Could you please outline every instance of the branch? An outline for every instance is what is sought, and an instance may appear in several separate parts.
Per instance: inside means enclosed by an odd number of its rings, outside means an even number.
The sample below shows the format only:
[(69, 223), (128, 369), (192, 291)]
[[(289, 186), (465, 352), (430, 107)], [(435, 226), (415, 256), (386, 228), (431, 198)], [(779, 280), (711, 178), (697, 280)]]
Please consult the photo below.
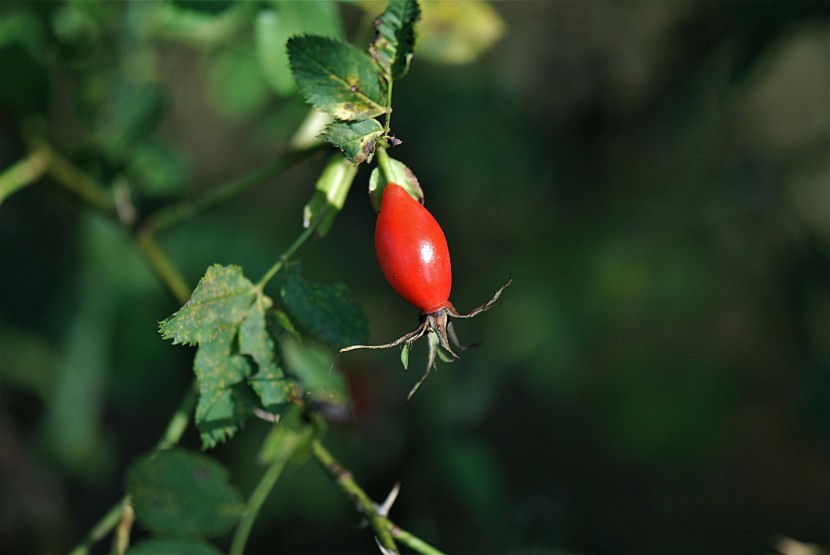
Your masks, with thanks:
[(190, 297), (191, 289), (182, 275), (168, 257), (166, 253), (159, 244), (152, 232), (142, 229), (135, 236), (136, 243), (158, 278), (179, 304), (183, 305)]
[(377, 506), (356, 482), (350, 472), (341, 466), (319, 440), (315, 440), (312, 444), (312, 453), (319, 464), (341, 489), (355, 502), (357, 510), (366, 518), (376, 534), (376, 538), (380, 546), (387, 551), (393, 553), (399, 553), (395, 540), (424, 555), (444, 555), (442, 552), (407, 531), (400, 528), (379, 511)]
[(318, 145), (310, 148), (288, 151), (281, 156), (246, 174), (216, 186), (197, 197), (183, 200), (160, 209), (147, 217), (143, 227), (146, 231), (157, 231), (173, 225), (198, 213), (204, 212), (227, 203), (239, 196), (260, 185), (270, 178), (277, 176), (310, 157), (321, 149)]
[(33, 155), (41, 157), (46, 163), (46, 173), (56, 180), (62, 186), (75, 194), (90, 205), (106, 215), (118, 220), (118, 216), (113, 196), (110, 191), (59, 153), (43, 139), (32, 139), (30, 143)]
[(37, 181), (44, 173), (48, 165), (48, 157), (47, 153), (41, 150), (37, 150), (30, 153), (28, 157), (19, 161), (5, 170), (0, 176), (0, 204), (15, 192), (20, 189)]

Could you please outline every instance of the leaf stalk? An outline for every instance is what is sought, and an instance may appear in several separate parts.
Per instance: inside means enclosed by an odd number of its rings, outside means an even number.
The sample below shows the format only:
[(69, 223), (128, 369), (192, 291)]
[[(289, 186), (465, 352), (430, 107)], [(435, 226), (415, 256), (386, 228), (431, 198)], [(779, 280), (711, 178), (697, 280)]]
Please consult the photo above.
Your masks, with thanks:
[(267, 469), (251, 494), (239, 525), (235, 532), (229, 553), (231, 555), (243, 555), (251, 530), (260, 510), (284, 469), (290, 457), (278, 457)]
[(321, 210), (319, 214), (297, 238), (282, 254), (278, 259), (255, 285), (255, 290), (262, 291), (265, 286), (280, 270), (284, 265), (293, 255), (313, 234), (323, 220), (326, 213), (330, 208), (329, 204)]

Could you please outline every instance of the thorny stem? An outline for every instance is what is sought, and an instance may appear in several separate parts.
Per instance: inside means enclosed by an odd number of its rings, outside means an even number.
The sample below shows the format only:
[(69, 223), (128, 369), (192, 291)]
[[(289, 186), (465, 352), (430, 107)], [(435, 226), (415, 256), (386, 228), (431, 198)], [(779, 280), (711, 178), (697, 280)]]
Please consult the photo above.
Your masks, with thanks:
[(319, 441), (314, 441), (312, 445), (312, 451), (317, 461), (340, 488), (344, 490), (355, 503), (357, 508), (369, 522), (376, 534), (379, 542), (382, 546), (394, 553), (399, 552), (390, 532), (390, 522), (378, 513), (373, 502), (354, 480), (352, 474), (341, 466)]
[(415, 551), (424, 555), (445, 555), (444, 553), (411, 533), (392, 524), (390, 529), (390, 533), (395, 540)]
[(380, 514), (376, 505), (356, 482), (350, 472), (342, 466), (322, 444), (318, 439), (312, 443), (312, 452), (315, 458), (322, 468), (356, 505), (357, 510), (367, 519), (370, 525), (375, 532), (378, 543), (384, 548), (393, 553), (399, 553), (395, 540), (420, 553), (427, 555), (444, 555), (442, 552), (409, 532), (400, 528), (385, 516)]

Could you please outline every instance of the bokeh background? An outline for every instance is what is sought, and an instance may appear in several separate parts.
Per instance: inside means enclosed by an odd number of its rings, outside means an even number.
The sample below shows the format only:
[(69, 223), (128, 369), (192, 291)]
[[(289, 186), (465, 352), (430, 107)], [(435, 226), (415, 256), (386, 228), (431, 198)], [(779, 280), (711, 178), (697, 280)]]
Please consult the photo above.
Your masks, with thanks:
[[(355, 419), (331, 424), (326, 444), (372, 496), (381, 500), (397, 480), (403, 485), (391, 517), (448, 553), (548, 553), (739, 554), (788, 552), (796, 542), (830, 546), (830, 10), (826, 1), (596, 1), (435, 2), (426, 4), (421, 47), (408, 77), (395, 86), (393, 132), (405, 142), (392, 152), (420, 178), (429, 208), (445, 228), (454, 261), (453, 303), (462, 311), (482, 303), (512, 274), (514, 283), (496, 309), (456, 327), (463, 340), (483, 344), (431, 376), (410, 404), (404, 400), (425, 357), (418, 349), (406, 374), (395, 352), (350, 353), (338, 359), (354, 393)], [(155, 324), (178, 308), (154, 278), (126, 233), (46, 179), (9, 197), (0, 208), (0, 541), (5, 553), (66, 553), (121, 494), (125, 465), (152, 447), (192, 378), (192, 352), (160, 340)], [(258, 166), (282, 149), (307, 110), (277, 65), (262, 62), (254, 33), (260, 9), (301, 15), (296, 26), (368, 41), (368, 24), (383, 4), (339, 4), (304, 12), (310, 2), (18, 2), (0, 1), (0, 162), (4, 168), (25, 155), (24, 125), (43, 130), (56, 146), (97, 179), (129, 191), (141, 210), (204, 190)], [(241, 264), (249, 276), (260, 276), (301, 230), (302, 209), (326, 158), (318, 156), (236, 201), (165, 231), (160, 240), (192, 285), (212, 262)], [(255, 527), (249, 553), (374, 553), (375, 546), (350, 503), (313, 462), (297, 468), (277, 485)], [(372, 341), (385, 342), (414, 327), (417, 315), (385, 283), (372, 255), (373, 213), (364, 193), (369, 171), (363, 168), (330, 237), (306, 245), (299, 254), (309, 279), (347, 284), (370, 318)], [(260, 477), (254, 457), (268, 425), (254, 421), (231, 442), (214, 450), (246, 493)], [(192, 431), (183, 444), (199, 448)]]

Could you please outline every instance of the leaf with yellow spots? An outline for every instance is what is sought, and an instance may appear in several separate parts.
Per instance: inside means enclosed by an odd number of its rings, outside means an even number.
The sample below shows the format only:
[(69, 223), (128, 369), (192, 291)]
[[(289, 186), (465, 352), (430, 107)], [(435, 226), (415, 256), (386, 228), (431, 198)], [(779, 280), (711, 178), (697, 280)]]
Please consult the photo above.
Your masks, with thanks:
[(415, 24), (420, 16), (420, 10), (417, 0), (391, 0), (385, 11), (374, 22), (375, 36), (369, 48), (370, 53), (389, 80), (398, 80), (406, 75), (414, 51), (416, 39), (416, 29)]
[(386, 91), (372, 60), (366, 53), (345, 42), (317, 35), (294, 36), (286, 43), (293, 76), (301, 92), (308, 103), (340, 120), (357, 121), (379, 116), (386, 112)]
[(233, 345), (237, 329), (222, 330), (213, 340), (200, 345), (195, 357), (194, 366), (200, 393), (196, 410), (195, 421), (205, 447), (213, 447), (218, 443), (230, 438), (252, 413), (256, 405), (256, 399), (247, 382), (251, 372), (251, 365), (246, 357), (234, 351)]
[(274, 302), (266, 296), (259, 294), (254, 302), (239, 329), (239, 353), (250, 356), (256, 363), (258, 367), (258, 372), (250, 378), (249, 383), (258, 396), (264, 408), (272, 410), (286, 403), (289, 397), (291, 386), (285, 379), (285, 375), (279, 364), (272, 332), (269, 328), (268, 320), (273, 312), (269, 310)]
[(239, 266), (223, 266), (215, 264), (208, 268), (190, 298), (181, 309), (161, 323), (159, 329), (165, 339), (173, 339), (173, 344), (203, 344), (210, 341), (223, 331), (234, 330), (246, 316), (255, 295), (254, 285), (244, 276)]

